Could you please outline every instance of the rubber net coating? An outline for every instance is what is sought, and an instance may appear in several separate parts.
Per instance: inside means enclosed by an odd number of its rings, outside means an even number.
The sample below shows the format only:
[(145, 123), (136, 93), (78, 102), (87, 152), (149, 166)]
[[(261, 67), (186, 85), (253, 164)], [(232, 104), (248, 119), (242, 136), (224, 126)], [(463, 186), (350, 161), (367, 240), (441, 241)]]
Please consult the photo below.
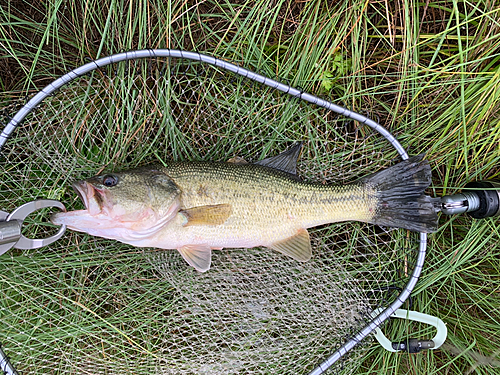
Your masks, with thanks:
[[(38, 250), (11, 250), (1, 258), (0, 286), (3, 297), (0, 307), (0, 334), (13, 363), (23, 373), (82, 374), (244, 374), (307, 373), (372, 319), (371, 310), (391, 304), (411, 276), (418, 249), (418, 234), (358, 223), (339, 223), (312, 229), (313, 260), (303, 264), (268, 249), (226, 249), (214, 252), (211, 270), (203, 275), (188, 267), (176, 251), (144, 249), (68, 231), (62, 241)], [(1, 209), (8, 212), (35, 197), (62, 200), (69, 210), (84, 208), (70, 187), (71, 182), (107, 170), (125, 169), (157, 160), (226, 160), (237, 155), (251, 162), (282, 152), (298, 140), (305, 143), (298, 167), (299, 175), (306, 180), (327, 183), (347, 183), (398, 162), (396, 149), (370, 128), (257, 83), (212, 66), (177, 58), (153, 58), (115, 63), (78, 78), (47, 99), (29, 115), (2, 149), (0, 175)], [(48, 223), (49, 212), (42, 211), (30, 217), (22, 233), (32, 237), (46, 236), (58, 230)], [(348, 358), (332, 368), (334, 373), (352, 373), (361, 363), (365, 344), (350, 352)], [(15, 101), (3, 108), (3, 124), (20, 108)]]

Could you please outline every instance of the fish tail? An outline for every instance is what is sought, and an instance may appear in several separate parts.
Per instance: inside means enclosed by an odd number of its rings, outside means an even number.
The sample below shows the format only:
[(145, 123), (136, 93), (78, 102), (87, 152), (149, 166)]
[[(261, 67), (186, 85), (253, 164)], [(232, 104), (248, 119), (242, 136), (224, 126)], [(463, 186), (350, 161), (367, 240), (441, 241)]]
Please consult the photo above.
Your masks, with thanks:
[(371, 223), (384, 226), (404, 228), (411, 231), (428, 233), (437, 231), (438, 219), (433, 198), (424, 194), (424, 190), (431, 184), (431, 169), (427, 161), (423, 160), (424, 155), (421, 154), (408, 159), (384, 170), (364, 178), (360, 181), (366, 183), (369, 188), (373, 189), (377, 197), (377, 203)]

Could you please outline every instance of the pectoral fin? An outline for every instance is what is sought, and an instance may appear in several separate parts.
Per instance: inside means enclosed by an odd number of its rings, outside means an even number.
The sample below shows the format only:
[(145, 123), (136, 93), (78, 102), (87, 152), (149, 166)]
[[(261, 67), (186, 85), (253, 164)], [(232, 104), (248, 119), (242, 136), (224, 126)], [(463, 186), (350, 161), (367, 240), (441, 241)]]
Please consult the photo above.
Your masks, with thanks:
[(269, 247), (283, 254), (291, 257), (298, 261), (305, 262), (311, 259), (312, 253), (309, 235), (307, 229), (300, 229), (297, 234), (291, 237), (272, 245)]
[(177, 249), (187, 263), (196, 269), (197, 271), (202, 272), (209, 270), (211, 262), (211, 248), (206, 245), (187, 245)]
[(219, 225), (224, 223), (231, 214), (232, 208), (230, 204), (221, 204), (217, 205), (210, 205), (195, 207), (179, 211), (186, 217), (187, 221), (183, 226), (204, 225)]

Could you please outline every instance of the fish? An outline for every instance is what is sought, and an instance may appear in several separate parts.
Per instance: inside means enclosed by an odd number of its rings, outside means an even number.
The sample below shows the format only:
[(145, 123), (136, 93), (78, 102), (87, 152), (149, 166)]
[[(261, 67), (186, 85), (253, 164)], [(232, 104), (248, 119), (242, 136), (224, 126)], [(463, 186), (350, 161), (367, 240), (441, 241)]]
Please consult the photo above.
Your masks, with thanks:
[(212, 251), (227, 248), (267, 247), (301, 262), (306, 262), (312, 257), (312, 249), (308, 229), (328, 223), (355, 221), (370, 223), (385, 227), (396, 227), (418, 232), (430, 233), (437, 231), (438, 219), (432, 198), (424, 192), (431, 182), (431, 169), (423, 154), (411, 157), (392, 166), (344, 185), (326, 184), (303, 181), (297, 174), (296, 165), (303, 144), (299, 143), (279, 155), (251, 163), (237, 157), (225, 162), (197, 161), (172, 161), (152, 164), (122, 172), (106, 172), (88, 179), (74, 182), (73, 188), (85, 205), (85, 209), (54, 214), (51, 218), (52, 224), (65, 225), (70, 229), (140, 247), (177, 250), (188, 264), (202, 273), (210, 269)]

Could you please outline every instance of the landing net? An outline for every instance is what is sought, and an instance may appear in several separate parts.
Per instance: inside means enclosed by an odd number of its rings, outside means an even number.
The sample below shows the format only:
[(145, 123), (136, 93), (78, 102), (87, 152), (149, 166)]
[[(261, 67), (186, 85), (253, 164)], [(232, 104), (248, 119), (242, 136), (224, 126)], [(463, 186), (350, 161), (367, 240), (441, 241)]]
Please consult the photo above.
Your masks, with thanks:
[[(139, 248), (70, 231), (58, 242), (37, 250), (11, 250), (2, 256), (0, 264), (0, 337), (14, 365), (21, 373), (90, 374), (306, 374), (374, 318), (370, 311), (393, 303), (413, 272), (418, 246), (418, 234), (360, 223), (340, 223), (311, 229), (313, 258), (302, 264), (269, 249), (226, 249), (213, 252), (211, 269), (202, 275), (187, 265), (176, 251)], [(14, 132), (0, 152), (0, 209), (8, 212), (37, 197), (61, 200), (70, 211), (84, 207), (71, 188), (71, 182), (108, 170), (120, 170), (159, 160), (226, 160), (237, 155), (251, 162), (278, 154), (298, 141), (305, 142), (297, 171), (304, 180), (326, 183), (347, 183), (401, 161), (393, 145), (369, 127), (220, 68), (180, 58), (153, 58), (113, 63), (74, 80), (43, 101)], [(48, 222), (49, 213), (46, 209), (31, 217), (22, 234), (33, 238), (48, 236), (58, 230)], [(332, 369), (334, 373), (352, 373), (360, 364), (368, 340)], [(21, 101), (4, 99), (3, 124), (20, 108)]]

